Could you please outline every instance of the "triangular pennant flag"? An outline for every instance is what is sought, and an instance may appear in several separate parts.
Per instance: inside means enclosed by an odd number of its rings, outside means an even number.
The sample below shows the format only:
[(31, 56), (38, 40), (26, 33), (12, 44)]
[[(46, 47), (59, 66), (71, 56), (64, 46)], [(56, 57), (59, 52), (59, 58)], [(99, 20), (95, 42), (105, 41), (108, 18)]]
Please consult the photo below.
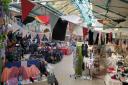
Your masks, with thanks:
[(36, 19), (40, 22), (47, 25), (48, 23), (49, 25), (50, 17), (48, 16), (36, 16), (35, 19)]
[(51, 13), (50, 13), (49, 17), (50, 15), (50, 19), (51, 31), (53, 31), (53, 29), (57, 22), (59, 18), (59, 17)]
[(22, 21), (24, 21), (29, 14), (34, 7), (36, 5), (27, 0), (21, 0), (22, 12)]

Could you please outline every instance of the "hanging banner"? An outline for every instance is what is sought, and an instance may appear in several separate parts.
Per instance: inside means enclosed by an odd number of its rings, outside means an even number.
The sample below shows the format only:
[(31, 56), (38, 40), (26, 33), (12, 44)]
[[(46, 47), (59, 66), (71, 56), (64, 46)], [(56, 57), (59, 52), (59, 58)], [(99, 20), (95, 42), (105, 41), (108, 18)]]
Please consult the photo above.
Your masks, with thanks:
[(35, 4), (34, 4), (27, 0), (21, 0), (22, 12), (22, 21), (24, 21), (27, 17), (33, 8), (34, 8)]

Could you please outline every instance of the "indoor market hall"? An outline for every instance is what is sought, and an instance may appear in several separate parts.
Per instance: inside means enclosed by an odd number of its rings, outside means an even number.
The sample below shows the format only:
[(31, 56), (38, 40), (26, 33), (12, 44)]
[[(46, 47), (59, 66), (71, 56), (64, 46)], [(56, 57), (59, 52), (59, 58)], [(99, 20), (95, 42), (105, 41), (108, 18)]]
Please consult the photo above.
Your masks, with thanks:
[(0, 85), (128, 85), (128, 0), (0, 0)]

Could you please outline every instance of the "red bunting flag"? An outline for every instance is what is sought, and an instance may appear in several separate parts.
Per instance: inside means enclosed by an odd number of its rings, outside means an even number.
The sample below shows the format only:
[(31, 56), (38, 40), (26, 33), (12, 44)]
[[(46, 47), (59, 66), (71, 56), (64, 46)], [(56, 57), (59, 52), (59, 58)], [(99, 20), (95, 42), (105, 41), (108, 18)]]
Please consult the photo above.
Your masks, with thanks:
[(88, 30), (89, 32), (88, 28), (83, 27), (83, 38), (85, 41), (87, 34), (88, 36)]
[(29, 14), (34, 7), (36, 5), (27, 0), (21, 0), (22, 13), (22, 21), (24, 21)]
[(50, 18), (49, 16), (36, 16), (35, 18), (40, 22), (46, 25), (49, 24)]

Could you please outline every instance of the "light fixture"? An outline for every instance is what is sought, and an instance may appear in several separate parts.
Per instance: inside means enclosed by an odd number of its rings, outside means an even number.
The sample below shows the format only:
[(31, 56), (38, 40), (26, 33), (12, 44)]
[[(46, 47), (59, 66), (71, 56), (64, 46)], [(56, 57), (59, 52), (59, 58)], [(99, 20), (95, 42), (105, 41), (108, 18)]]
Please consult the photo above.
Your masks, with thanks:
[(99, 19), (98, 22), (104, 24), (105, 25), (110, 23), (112, 21), (109, 19)]
[(114, 31), (118, 31), (120, 29), (117, 28), (115, 29), (114, 30)]

